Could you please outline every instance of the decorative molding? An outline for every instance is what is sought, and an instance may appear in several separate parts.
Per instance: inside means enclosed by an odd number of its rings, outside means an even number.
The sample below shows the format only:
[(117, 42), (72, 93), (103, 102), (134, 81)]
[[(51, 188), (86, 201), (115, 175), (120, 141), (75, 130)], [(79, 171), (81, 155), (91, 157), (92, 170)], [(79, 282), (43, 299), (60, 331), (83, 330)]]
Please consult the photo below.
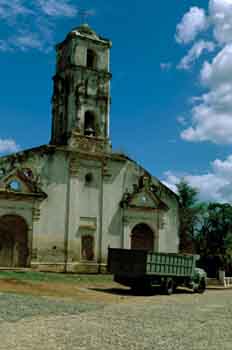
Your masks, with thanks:
[(109, 170), (107, 159), (105, 158), (103, 161), (102, 175), (104, 179), (104, 180), (108, 181), (107, 180), (109, 181), (111, 179), (112, 175)]
[(83, 230), (85, 229), (89, 230), (93, 230), (95, 231), (97, 227), (97, 218), (95, 217), (81, 217), (80, 219), (79, 230)]
[(109, 144), (107, 140), (94, 137), (89, 137), (81, 135), (76, 132), (73, 132), (70, 141), (69, 145), (71, 148), (75, 148), (79, 151), (82, 151), (92, 153), (102, 153), (109, 152)]
[(38, 248), (33, 248), (32, 250), (31, 259), (36, 260), (37, 260), (38, 256)]
[(158, 188), (152, 183), (152, 179), (146, 173), (140, 177), (138, 183), (133, 184), (133, 189), (131, 193), (126, 189), (121, 200), (120, 205), (121, 208), (128, 209), (136, 211), (155, 211), (160, 210), (165, 211), (169, 209), (169, 208), (161, 199), (157, 194)]
[(143, 221), (143, 220), (146, 221), (151, 221), (151, 220), (153, 221), (151, 217), (149, 216), (139, 215), (133, 216), (129, 216), (127, 215), (123, 217), (123, 222), (126, 223), (134, 222)]
[(79, 174), (81, 166), (80, 161), (80, 159), (76, 156), (72, 156), (74, 157), (71, 157), (69, 165), (70, 176), (75, 177), (77, 177)]
[(21, 192), (11, 191), (3, 189), (4, 190), (0, 189), (0, 199), (5, 199), (16, 200), (26, 200), (27, 202), (31, 202), (35, 200), (41, 201), (48, 197), (47, 196), (44, 192), (40, 193), (33, 193)]
[(36, 222), (40, 220), (40, 209), (38, 208), (33, 208), (32, 211), (32, 218), (33, 222)]

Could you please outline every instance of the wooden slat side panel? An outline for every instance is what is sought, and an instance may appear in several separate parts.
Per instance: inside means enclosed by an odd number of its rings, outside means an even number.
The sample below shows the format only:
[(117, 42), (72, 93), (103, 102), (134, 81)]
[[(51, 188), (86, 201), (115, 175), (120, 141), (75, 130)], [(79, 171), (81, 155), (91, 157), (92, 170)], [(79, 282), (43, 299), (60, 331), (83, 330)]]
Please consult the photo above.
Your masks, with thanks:
[(149, 253), (147, 256), (147, 274), (156, 274), (166, 276), (164, 275), (175, 276), (192, 276), (195, 265), (195, 260), (196, 260), (195, 256), (187, 256), (174, 254), (158, 253)]

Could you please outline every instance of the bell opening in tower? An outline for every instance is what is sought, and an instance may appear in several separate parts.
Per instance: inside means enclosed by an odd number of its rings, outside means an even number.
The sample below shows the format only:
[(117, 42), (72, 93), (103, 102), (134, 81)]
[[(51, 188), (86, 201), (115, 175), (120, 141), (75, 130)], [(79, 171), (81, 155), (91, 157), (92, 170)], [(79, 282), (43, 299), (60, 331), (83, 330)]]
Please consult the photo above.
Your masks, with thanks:
[(86, 136), (90, 136), (95, 137), (96, 135), (96, 127), (95, 116), (93, 112), (88, 111), (85, 113), (84, 126), (84, 135)]
[(96, 69), (97, 63), (97, 58), (96, 54), (93, 50), (89, 49), (87, 49), (87, 68), (94, 69)]

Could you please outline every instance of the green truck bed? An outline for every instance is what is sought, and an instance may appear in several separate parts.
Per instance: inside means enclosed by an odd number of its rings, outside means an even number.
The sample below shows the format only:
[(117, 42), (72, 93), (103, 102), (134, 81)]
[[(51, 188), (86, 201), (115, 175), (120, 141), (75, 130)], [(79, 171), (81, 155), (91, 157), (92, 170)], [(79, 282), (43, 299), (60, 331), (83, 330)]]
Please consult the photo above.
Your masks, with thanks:
[(140, 250), (135, 250), (119, 249), (109, 248), (108, 257), (108, 269), (112, 274), (128, 276), (138, 276), (151, 275), (177, 277), (191, 277), (193, 274), (196, 266), (196, 262), (198, 259), (198, 255), (184, 255), (168, 253), (159, 253), (151, 252)]

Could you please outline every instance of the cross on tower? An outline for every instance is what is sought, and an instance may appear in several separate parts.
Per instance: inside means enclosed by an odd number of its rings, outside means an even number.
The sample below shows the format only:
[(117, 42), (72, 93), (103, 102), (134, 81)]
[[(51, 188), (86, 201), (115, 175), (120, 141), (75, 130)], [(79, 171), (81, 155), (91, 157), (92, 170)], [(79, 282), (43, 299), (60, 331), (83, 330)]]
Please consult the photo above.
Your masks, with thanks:
[(94, 16), (94, 10), (89, 10), (81, 9), (78, 11), (78, 15), (80, 18), (82, 23), (86, 23), (87, 18), (93, 16)]

